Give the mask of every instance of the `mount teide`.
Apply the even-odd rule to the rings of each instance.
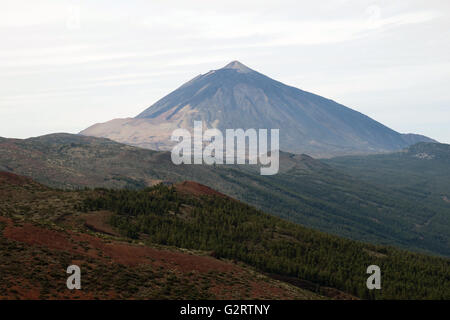
[[[362,114],[326,98],[283,84],[249,68],[237,61],[234,61],[224,67],[198,76],[186,83],[145,110],[135,118],[115,119],[108,122],[94,125],[84,130],[80,134],[108,138],[123,143],[156,150],[169,150],[175,143],[170,141],[171,132],[178,127],[192,130],[194,120],[202,120],[206,128],[217,128],[221,130],[241,128],[245,129],[254,128],[280,129],[280,150],[296,153],[305,153],[318,157],[325,157],[348,154],[386,152],[398,150],[421,141],[429,142],[433,140],[423,136],[411,134],[401,134]]]

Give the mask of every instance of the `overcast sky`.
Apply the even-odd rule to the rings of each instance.
[[[47,0],[0,0],[0,136],[24,138],[55,132],[78,132],[95,123],[123,117],[133,117],[152,104],[196,75],[220,68],[232,60],[237,60],[258,71],[284,83],[327,97],[363,113],[402,133],[420,133],[450,144],[450,0],[398,0],[262,1],[239,1],[95,0]]]

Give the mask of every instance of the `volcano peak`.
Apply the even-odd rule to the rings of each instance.
[[[244,73],[253,72],[253,70],[249,68],[240,62],[236,60],[231,62],[221,69],[233,69],[238,71],[239,72]]]

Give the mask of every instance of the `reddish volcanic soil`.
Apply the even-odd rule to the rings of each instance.
[[[44,186],[28,178],[5,172],[0,172],[0,299],[272,299],[306,299],[319,298],[315,294],[291,286],[263,275],[244,265],[215,258],[212,253],[161,246],[147,245],[122,238],[107,222],[112,212],[100,211],[85,213],[78,210],[83,193],[56,190]],[[196,196],[211,195],[225,197],[224,195],[196,182],[186,181],[175,186],[178,191]],[[69,290],[66,285],[67,267],[73,264],[80,266],[82,275],[82,290]]]
[[[181,193],[190,194],[198,196],[207,195],[213,195],[222,197],[226,197],[227,196],[223,194],[206,186],[193,181],[185,181],[175,185],[176,190]]]
[[[107,242],[91,235],[80,233],[76,233],[69,231],[60,232],[34,226],[26,222],[21,226],[14,226],[9,219],[2,218],[1,221],[6,221],[7,225],[2,234],[8,239],[25,243],[30,245],[41,246],[56,250],[60,250],[76,254],[81,254],[96,258],[104,259],[106,255],[109,258],[114,262],[130,266],[135,266],[142,264],[153,262],[158,265],[164,265],[165,267],[176,268],[182,271],[190,271],[207,272],[211,271],[226,272],[231,271],[235,266],[221,261],[208,256],[199,256],[187,254],[175,251],[161,250],[144,246],[133,245],[116,241],[111,241]],[[79,243],[86,243],[88,250],[86,250],[86,246],[80,248]]]
[[[256,277],[253,271],[230,262],[216,259],[210,256],[183,252],[173,249],[160,249],[108,239],[104,239],[88,234],[67,230],[55,230],[25,222],[18,222],[0,215],[0,225],[3,225],[3,232],[0,228],[0,244],[6,247],[15,247],[14,243],[21,244],[22,248],[15,251],[7,250],[6,256],[9,260],[0,261],[0,274],[6,274],[5,283],[0,285],[0,299],[18,298],[23,299],[42,299],[42,292],[49,292],[45,299],[92,299],[100,295],[100,299],[123,298],[135,298],[131,296],[123,296],[121,290],[126,290],[129,283],[119,279],[117,287],[103,289],[103,285],[94,274],[87,281],[94,290],[87,289],[88,285],[80,290],[69,291],[65,287],[65,267],[55,261],[61,256],[67,257],[67,264],[77,264],[84,270],[88,268],[102,271],[111,268],[123,271],[112,271],[112,277],[120,277],[121,272],[135,277],[143,277],[143,282],[150,278],[150,283],[144,285],[142,290],[154,290],[147,294],[140,294],[137,298],[158,298],[161,284],[155,285],[151,282],[151,276],[147,277],[144,270],[151,269],[150,274],[159,273],[162,278],[174,276],[179,279],[173,286],[187,286],[187,293],[197,286],[208,285],[207,289],[194,289],[198,290],[206,290],[209,298],[220,299],[240,299],[244,298],[259,299],[296,299],[307,298],[300,291],[266,278],[262,279],[260,275]],[[20,274],[12,275],[3,270],[14,270],[23,268],[32,274],[32,278]],[[58,284],[57,289],[44,289],[45,283]],[[59,274],[58,279],[48,278],[53,274]],[[108,286],[115,282],[108,279]],[[5,255],[5,250],[1,249],[0,254]],[[36,283],[34,277],[42,281]]]
[[[0,171],[0,184],[16,185],[21,186],[29,184],[38,184],[29,178],[22,176],[17,175],[9,172],[6,172]]]

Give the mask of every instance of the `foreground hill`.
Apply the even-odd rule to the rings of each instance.
[[[107,225],[105,218],[108,212],[92,212],[85,214],[75,209],[88,196],[89,192],[64,192],[48,188],[38,184],[29,179],[0,171],[0,279],[0,299],[321,299],[319,295],[268,277],[243,264],[214,258],[204,251],[196,251],[156,245],[149,242],[145,245],[141,243],[126,241]],[[66,288],[67,266],[77,264],[81,269],[82,289],[71,291]],[[333,290],[334,295],[340,294],[337,290]]]
[[[296,153],[306,153],[317,157],[361,153],[372,153],[397,150],[420,141],[434,141],[426,137],[412,134],[403,135],[360,113],[326,98],[283,84],[245,66],[237,60],[222,68],[196,77],[161,99],[145,110],[135,118],[115,119],[108,122],[94,125],[80,132],[84,135],[109,138],[119,142],[156,150],[169,150],[173,144],[170,140],[171,132],[177,128],[184,128],[191,131],[195,120],[201,120],[207,128],[227,129],[252,128],[280,129],[280,150]]]
[[[280,154],[280,173],[269,177],[261,176],[257,167],[248,165],[240,166],[174,165],[170,159],[170,153],[146,150],[117,143],[110,140],[66,134],[55,134],[26,140],[0,139],[0,169],[31,177],[35,180],[50,186],[70,189],[87,187],[128,188],[141,188],[161,182],[175,183],[185,180],[197,181],[222,193],[246,202],[275,215],[306,226],[353,239],[382,244],[390,244],[409,249],[450,256],[450,224],[440,218],[448,216],[450,203],[435,198],[430,192],[417,186],[415,193],[404,189],[391,187],[376,180],[363,180],[305,155]],[[428,223],[431,217],[441,222],[439,229]],[[439,170],[447,170],[445,166]]]
[[[450,299],[449,269],[450,260],[411,253],[389,247],[375,246],[344,239],[308,229],[269,215],[194,182],[184,182],[171,187],[162,184],[142,190],[106,190],[60,191],[39,185],[29,179],[0,172],[0,269],[2,298],[158,298],[197,299],[201,298],[228,299],[319,299],[323,296],[344,299],[362,298],[413,299]],[[66,267],[72,264],[78,264],[82,271],[82,291],[70,292],[65,287]],[[379,265],[383,271],[381,291],[369,291],[366,287],[366,267],[372,264]]]

